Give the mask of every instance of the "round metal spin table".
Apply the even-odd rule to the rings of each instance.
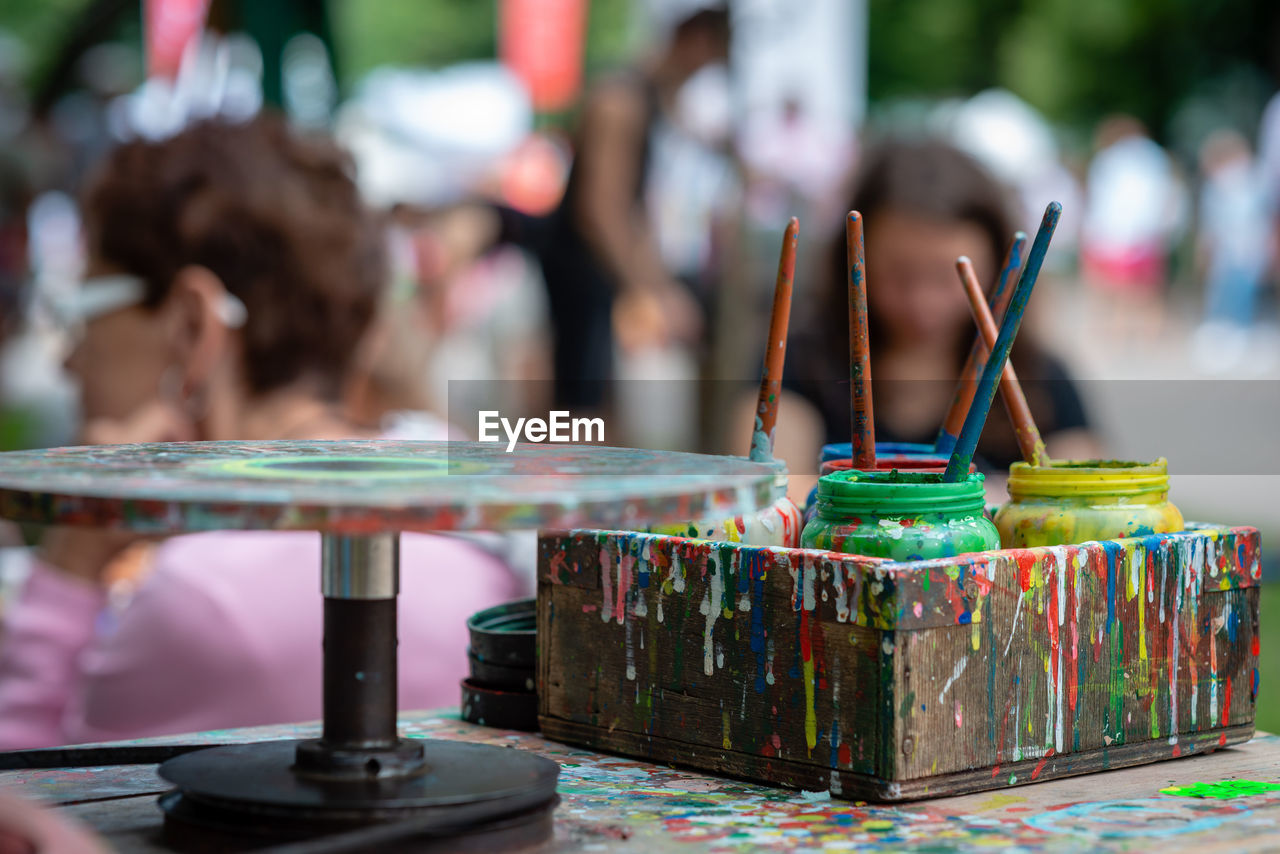
[[[738,458],[571,445],[521,445],[511,454],[500,443],[366,442],[224,442],[80,447],[0,454],[0,517],[20,522],[125,529],[147,535],[242,529],[315,530],[322,534],[321,588],[324,596],[323,730],[320,739],[225,746],[189,753],[162,764],[160,774],[178,788],[162,799],[168,830],[186,829],[186,840],[216,831],[233,836],[261,834],[289,838],[344,831],[374,823],[406,820],[428,835],[483,834],[482,844],[529,843],[550,833],[558,765],[533,754],[488,746],[399,738],[396,725],[398,532],[592,527],[628,529],[710,516],[732,516],[770,505],[786,488],[781,465]]]

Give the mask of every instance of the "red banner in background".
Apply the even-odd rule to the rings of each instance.
[[[501,60],[528,87],[535,111],[552,112],[570,107],[582,86],[582,71],[588,0],[503,0],[500,11],[499,38]]]
[[[156,76],[172,79],[177,76],[184,50],[191,39],[201,31],[210,0],[143,0],[143,4],[147,73],[149,77]]]

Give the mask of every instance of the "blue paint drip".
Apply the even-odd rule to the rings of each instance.
[[[833,717],[831,728],[830,743],[830,765],[833,769],[839,767],[838,753],[839,737],[838,721]]]
[[[639,559],[643,553],[643,547],[644,543],[638,537],[633,541],[635,555],[639,568],[637,572],[637,586],[641,589],[647,589],[650,585],[650,571],[648,561],[644,561]]]
[[[1005,366],[1061,213],[1061,204],[1052,201],[1046,209],[1025,265],[1022,270],[1004,318],[994,347],[979,379],[973,402],[966,417],[943,478],[947,482],[958,482],[967,477],[969,468],[997,389],[997,384]]]
[[[1106,634],[1110,634],[1115,615],[1116,601],[1117,566],[1120,556],[1123,552],[1123,547],[1115,541],[1105,541],[1101,543],[1106,554],[1107,574],[1107,605],[1108,611],[1107,615]]]

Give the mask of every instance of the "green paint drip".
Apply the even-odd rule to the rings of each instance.
[[[1183,786],[1177,786],[1160,789],[1161,793],[1175,796],[1201,798],[1226,799],[1250,796],[1280,790],[1280,784],[1253,780],[1225,780],[1213,783],[1198,782]]]
[[[915,704],[915,696],[914,692],[908,692],[903,701],[900,707],[899,716],[904,719],[910,717],[912,709]]]

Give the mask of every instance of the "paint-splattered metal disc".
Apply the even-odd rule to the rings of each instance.
[[[579,445],[518,445],[511,454],[497,443],[370,441],[213,442],[74,447],[0,454],[0,517],[27,523],[113,527],[151,534],[237,529],[293,529],[350,533],[591,527],[628,529],[710,516],[734,516],[768,506],[786,490],[782,464],[754,462],[743,458]]]

